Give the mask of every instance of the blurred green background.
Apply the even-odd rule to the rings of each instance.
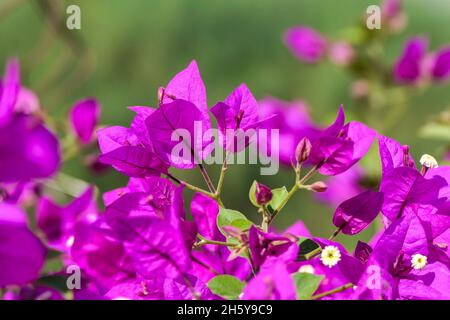
[[[246,83],[258,99],[270,95],[284,100],[302,99],[309,104],[312,117],[318,123],[325,124],[333,120],[338,104],[344,103],[350,115],[357,112],[349,97],[349,88],[352,79],[346,71],[329,63],[312,66],[303,64],[294,58],[283,44],[281,38],[285,29],[295,25],[309,25],[332,39],[337,39],[344,29],[359,22],[368,5],[380,3],[372,0],[281,0],[232,0],[222,1],[200,0],[137,0],[133,1],[111,0],[89,0],[82,1],[0,0],[0,62],[11,56],[19,56],[22,65],[23,83],[36,91],[46,112],[57,119],[65,119],[69,108],[77,99],[87,96],[96,96],[102,104],[102,125],[129,125],[132,115],[125,107],[133,105],[155,105],[157,101],[157,87],[164,85],[193,59],[197,60],[206,86],[210,106],[225,97],[242,82]],[[384,43],[384,62],[391,65],[400,52],[405,40],[414,35],[425,35],[429,37],[430,47],[436,49],[450,42],[450,0],[407,0],[404,8],[410,20],[405,31]],[[409,110],[392,130],[384,133],[410,145],[413,153],[416,157],[425,152],[432,154],[441,150],[443,142],[421,139],[417,134],[419,128],[430,118],[450,105],[449,85],[438,85],[416,93]],[[291,186],[294,177],[289,170],[283,170],[277,176],[259,177],[258,166],[230,166],[224,186],[224,202],[228,207],[242,211],[255,218],[254,209],[248,201],[248,190],[252,181],[258,179],[272,187]],[[281,229],[301,218],[315,235],[326,237],[332,232],[331,216],[333,209],[313,201],[309,194],[301,192],[288,204],[276,223]],[[111,171],[108,175],[93,177],[83,165],[83,154],[64,165],[63,172],[96,184],[102,192],[124,185],[127,178]],[[82,30],[65,30],[66,9],[71,3],[81,6]],[[200,173],[196,171],[176,172],[179,177],[196,184],[202,184]],[[367,240],[374,231],[374,227],[362,233],[361,238]],[[340,240],[349,245],[353,245],[355,240],[341,235]],[[208,170],[216,181],[219,167],[213,167]]]

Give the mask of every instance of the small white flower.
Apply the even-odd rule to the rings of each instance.
[[[438,164],[436,160],[433,156],[426,154],[425,154],[420,158],[420,162],[424,167],[431,168],[437,168],[438,166]]]
[[[304,265],[302,266],[298,269],[299,274],[300,273],[305,273],[314,274],[315,270],[313,266],[311,265]]]
[[[324,265],[329,267],[330,268],[336,265],[341,259],[341,254],[339,250],[336,246],[335,246],[330,245],[325,247],[322,251],[320,259]]]
[[[414,254],[411,259],[411,263],[412,267],[416,270],[422,270],[427,264],[427,257],[423,255],[419,254]]]

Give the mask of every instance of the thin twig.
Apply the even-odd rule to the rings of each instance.
[[[331,295],[345,290],[354,286],[352,283],[348,283],[342,286],[326,292],[312,296],[311,299],[311,300],[315,300]]]
[[[211,179],[208,174],[204,166],[200,163],[199,165],[198,163],[198,168],[199,168],[204,179],[207,185],[209,190],[212,194],[216,194],[216,190],[213,184]]]

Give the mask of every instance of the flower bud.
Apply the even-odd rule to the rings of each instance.
[[[315,192],[325,192],[327,189],[328,188],[326,183],[322,181],[316,181],[318,182],[314,182],[310,187],[310,191],[311,190]]]
[[[312,146],[310,140],[306,137],[305,137],[301,139],[296,148],[295,154],[297,162],[301,163],[305,162],[308,158],[310,154]]]
[[[410,160],[409,146],[408,145],[404,145],[402,146],[403,152],[403,164],[404,166],[408,167],[412,166],[410,164],[411,161]]]
[[[260,183],[256,183],[256,187],[255,194],[256,202],[260,205],[264,205],[270,202],[272,198],[272,192],[270,188]]]
[[[165,93],[165,88],[163,87],[159,87],[158,90],[158,104],[161,105],[163,101]]]
[[[356,54],[354,48],[348,43],[344,41],[338,41],[340,42],[333,43],[330,48],[329,51],[329,57],[331,61],[335,64],[339,66],[347,66],[351,64],[355,58]]]

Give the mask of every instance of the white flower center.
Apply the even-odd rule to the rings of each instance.
[[[314,274],[315,270],[313,266],[311,265],[304,265],[302,266],[298,269],[299,274],[300,273],[307,273]]]
[[[427,257],[423,255],[419,254],[414,254],[411,259],[411,263],[412,267],[416,270],[422,270],[427,264]]]
[[[324,265],[329,267],[330,268],[336,265],[341,259],[341,254],[339,250],[336,246],[335,246],[330,245],[325,247],[322,251],[320,259]]]
[[[424,167],[431,168],[437,168],[438,166],[438,164],[436,160],[433,156],[426,154],[425,154],[420,158],[420,162]]]

